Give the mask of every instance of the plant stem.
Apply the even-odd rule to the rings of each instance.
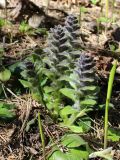
[[[79,22],[80,28],[81,26],[81,19],[82,21],[81,17],[81,13],[82,15],[81,10],[81,6],[80,4],[80,8],[79,12],[80,10],[79,16],[79,20],[78,18]]]
[[[106,0],[105,4],[106,10],[106,18],[108,18],[109,8],[109,0]]]
[[[112,68],[110,73],[108,85],[107,96],[106,100],[105,113],[104,128],[104,149],[108,148],[107,147],[107,142],[108,128],[108,117],[109,105],[111,97],[112,90],[114,78],[116,70],[117,64],[117,60],[115,60],[115,62]]]
[[[7,0],[5,0],[5,25],[7,25]]]
[[[42,143],[43,152],[43,156],[44,160],[46,160],[45,153],[45,144],[43,131],[42,126],[40,115],[40,111],[38,114],[38,121],[39,131]]]
[[[114,9],[115,0],[113,0],[112,3],[112,23],[114,23],[114,19],[115,7]]]
[[[100,28],[100,24],[99,19],[95,20],[97,21],[97,35],[98,39],[97,37],[97,42],[99,45],[99,36]]]

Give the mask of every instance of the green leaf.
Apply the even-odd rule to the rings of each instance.
[[[15,116],[15,112],[12,110],[16,107],[13,105],[2,102],[0,102],[0,118],[5,118],[3,119],[9,118],[13,118]]]
[[[112,45],[109,44],[110,51],[113,51],[114,52],[116,48],[115,45],[110,44]]]
[[[42,71],[44,75],[51,79],[53,76],[54,78],[54,72],[50,70],[44,68]]]
[[[66,60],[61,61],[57,66],[60,67],[64,67],[68,68],[69,66],[69,62]]]
[[[2,47],[0,47],[0,58],[2,58],[2,53],[6,52],[4,51],[6,50]]]
[[[15,63],[10,66],[9,65],[9,69],[12,73],[15,72],[16,68],[19,68],[19,73],[20,71],[20,66],[18,66],[22,63],[19,62],[17,62]],[[18,70],[17,69],[17,71],[18,71]]]
[[[37,33],[39,33],[43,35],[47,35],[47,29],[45,28],[37,28],[35,31],[35,33],[39,34]]]
[[[73,159],[76,155],[76,157],[75,160],[77,160],[76,158],[78,158],[78,160],[84,160],[88,160],[89,158],[89,152],[87,150],[83,150],[82,147],[80,151],[80,147],[77,151],[77,149],[72,149],[70,150],[70,154],[73,155]]]
[[[60,142],[61,142],[58,149],[58,146],[53,147],[52,153],[49,154],[48,159],[49,160],[88,160],[88,156],[91,151],[90,147],[89,147],[87,142],[83,141],[85,140],[83,139],[79,136],[75,134],[70,134],[66,135],[62,137]]]
[[[119,143],[120,139],[120,130],[116,130],[111,128],[108,130],[108,139],[114,142],[117,142],[118,141]]]
[[[20,32],[25,33],[28,31],[29,31],[30,27],[25,21],[22,21],[19,27]]]
[[[80,111],[79,112],[76,116],[76,119],[81,117],[85,116],[87,112],[91,110],[92,109],[85,108]]]
[[[71,80],[69,76],[63,75],[57,80],[61,81],[65,81],[69,82]]]
[[[77,110],[76,110],[70,106],[67,106],[63,108],[60,112],[61,119],[62,118],[64,118],[71,114],[73,114],[77,112]]]
[[[76,122],[78,126],[81,126],[83,128],[84,132],[88,132],[90,130],[91,126],[91,119],[90,121],[89,117],[83,117],[81,118]]]
[[[98,17],[98,22],[105,22],[106,23],[111,22],[111,19],[106,17],[100,17],[99,19]]]
[[[20,73],[23,78],[27,79],[28,77],[27,70],[25,70]]]
[[[69,149],[69,151],[65,153],[64,153],[59,150],[56,150],[52,152],[54,153],[50,155],[52,156],[49,156],[48,160],[88,160],[88,156],[89,152],[87,151],[85,151],[81,149],[82,150],[74,149]]]
[[[77,75],[74,71],[71,75],[70,73],[70,78],[69,82],[72,88],[77,89],[77,85],[75,84],[79,83],[79,78],[78,73]]]
[[[117,64],[117,60],[115,60],[115,62],[110,72],[110,74],[108,84],[107,96],[107,100],[108,98],[110,100],[112,92],[113,84],[114,78],[116,71]]]
[[[46,79],[42,80],[40,84],[42,87],[46,85],[48,78],[44,78]]]
[[[49,160],[68,160],[66,155],[62,152],[59,150],[55,151],[54,151],[52,155],[47,159]]]
[[[66,135],[61,139],[61,143],[65,146],[69,148],[71,148],[78,147],[82,145],[86,145],[86,142],[79,136],[75,134],[68,134],[70,135]]]
[[[72,126],[68,126],[69,129],[75,133],[83,133],[84,132],[82,127],[80,126],[70,125]]]
[[[87,8],[83,7],[80,7],[80,13],[84,13],[87,12]]]
[[[94,91],[98,88],[95,86],[84,86],[86,87],[81,87],[81,90],[84,91]]]
[[[86,106],[93,106],[97,104],[97,102],[95,100],[91,99],[85,99],[83,102],[82,100],[80,104]]]
[[[45,86],[44,89],[45,93],[49,93],[55,91],[55,88],[53,87]]]
[[[34,90],[31,90],[31,92],[32,98],[42,103],[42,96],[39,91],[39,90],[34,88]]]
[[[0,80],[3,82],[8,81],[10,79],[11,75],[11,74],[10,70],[6,69],[3,70],[5,71],[1,71],[0,74]]]
[[[60,92],[67,97],[74,101],[76,101],[76,91],[73,89],[67,88],[63,88],[59,90],[61,91]]]
[[[30,82],[20,79],[19,78],[20,83],[25,87],[23,88],[28,88],[32,87],[32,84]]]

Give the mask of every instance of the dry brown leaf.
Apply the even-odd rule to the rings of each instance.
[[[5,126],[3,130],[3,128],[0,129],[0,134],[1,132],[0,137],[0,144],[4,145],[9,143],[13,134],[15,130],[15,126],[11,126],[10,128],[6,127]]]

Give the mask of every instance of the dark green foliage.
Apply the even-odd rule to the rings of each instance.
[[[58,146],[54,146],[52,151],[48,156],[48,160],[75,160],[73,159],[78,160],[88,160],[88,157],[92,150],[90,148],[86,142],[79,136],[75,134],[67,134],[61,138],[60,145]]]
[[[41,66],[40,60],[35,56],[36,58],[35,62],[34,59],[34,54],[33,57],[33,63],[31,59],[31,61],[26,60],[28,61],[24,62],[23,67],[24,65],[23,70],[21,73],[22,76],[25,80],[20,79],[20,81],[23,85],[25,88],[29,88],[32,94],[33,98],[39,101],[44,105],[45,105],[44,98],[43,100],[43,95],[42,84],[44,80],[42,77]]]
[[[1,119],[6,121],[11,119],[15,118],[16,115],[14,110],[15,108],[15,106],[13,105],[2,102],[0,102],[0,121]]]

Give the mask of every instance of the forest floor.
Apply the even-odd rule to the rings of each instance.
[[[73,5],[69,8],[60,9],[54,8],[48,10],[47,14],[42,13],[43,22],[39,28],[33,28],[28,26],[27,22],[23,21],[21,17],[16,20],[16,19],[12,22],[8,23],[7,17],[4,19],[0,19],[0,49],[2,60],[2,65],[12,70],[13,66],[22,61],[32,54],[41,52],[47,45],[46,41],[49,30],[56,25],[63,25],[67,15],[71,14],[71,13],[78,17],[80,25],[81,45],[82,50],[88,53],[90,53],[96,63],[96,74],[98,78],[98,83],[100,87],[100,93],[99,100],[100,104],[105,104],[107,92],[109,74],[115,59],[119,60],[118,61],[116,73],[114,81],[111,103],[114,107],[111,107],[109,111],[109,126],[117,131],[117,135],[113,134],[119,139],[108,141],[108,146],[113,148],[113,160],[120,160],[120,61],[120,15],[119,10],[120,4],[112,6],[110,2],[109,12],[108,16],[109,20],[105,18],[105,9],[104,4],[98,3],[94,5],[89,0],[79,6]],[[54,121],[50,115],[49,111],[41,104],[32,98],[31,94],[19,82],[20,77],[14,72],[11,77],[7,82],[3,83],[3,91],[1,94],[1,103],[5,103],[16,106],[13,111],[16,115],[14,119],[8,120],[1,118],[0,123],[0,160],[44,160],[42,145],[39,130],[37,118],[37,113],[40,112],[45,141],[45,151],[47,156],[51,152],[52,148],[49,142],[52,136],[54,144],[59,145],[59,141],[66,132],[70,133],[69,129],[65,127],[60,127],[58,121]],[[92,126],[89,132],[85,133],[78,133],[85,140],[94,151],[98,151],[103,148],[104,126],[104,110],[95,111],[92,114]],[[34,5],[32,12],[37,12]],[[21,14],[29,14],[29,7],[27,12]],[[90,159],[102,159],[97,157]]]

